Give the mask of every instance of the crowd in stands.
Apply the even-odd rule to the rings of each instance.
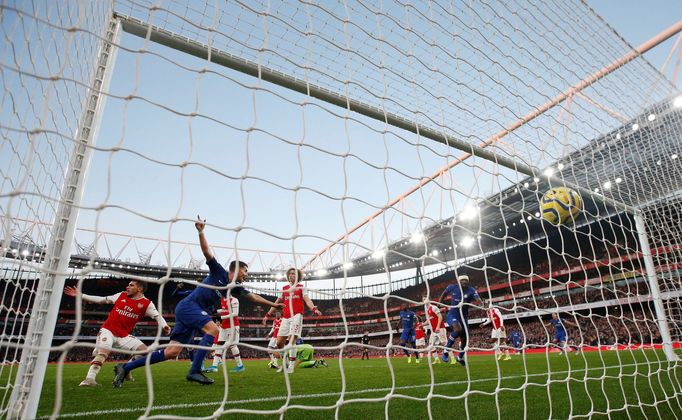
[[[587,255],[580,258],[570,256],[570,251],[547,258],[549,251],[542,249],[518,250],[528,257],[509,271],[506,260],[484,268],[473,265],[454,271],[447,271],[431,278],[426,274],[412,286],[392,292],[386,300],[381,296],[343,299],[344,324],[339,300],[317,300],[316,304],[323,313],[322,317],[306,316],[304,334],[317,347],[337,347],[344,341],[358,344],[360,334],[371,333],[371,344],[382,347],[388,345],[389,331],[393,331],[393,344],[398,345],[397,327],[399,306],[407,300],[414,311],[423,318],[423,296],[428,293],[430,301],[437,301],[445,288],[459,274],[466,273],[485,301],[493,301],[505,315],[516,314],[522,318],[506,320],[508,334],[513,328],[523,332],[526,346],[546,346],[553,338],[552,328],[543,325],[549,321],[550,312],[560,308],[563,316],[580,325],[580,330],[568,331],[576,344],[589,345],[635,344],[661,342],[650,303],[629,303],[625,300],[612,307],[597,306],[572,310],[576,305],[649,295],[647,284],[636,271],[641,269],[639,261],[631,261],[623,257],[634,250],[609,246],[591,247],[591,252],[582,254],[573,249],[575,255]],[[241,350],[243,357],[266,357],[266,353],[248,345],[265,346],[265,337],[270,327],[259,324],[267,308],[244,301],[241,308],[243,346]],[[111,308],[106,305],[97,305],[83,302],[79,337],[94,337]],[[490,330],[478,328],[487,308],[471,307],[470,348],[489,349]],[[64,297],[55,334],[62,341],[73,335],[75,324],[75,299]],[[122,290],[124,283],[121,279],[103,278],[82,283],[84,293],[99,295],[113,294]],[[163,290],[163,309],[169,322],[173,322],[172,309],[179,300],[171,294],[175,286],[169,282]],[[157,333],[157,325],[152,321],[139,322],[133,334],[139,337],[154,337]],[[91,348],[74,347],[69,350],[66,361],[90,360]],[[344,346],[342,354],[350,356],[361,353],[361,348],[353,344]],[[159,285],[150,285],[146,295],[156,301],[159,293]],[[318,350],[323,356],[338,356],[337,350]],[[372,350],[375,355],[385,354],[385,350]],[[276,296],[263,296],[273,301]],[[323,337],[336,337],[326,341]]]

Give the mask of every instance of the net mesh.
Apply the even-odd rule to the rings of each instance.
[[[264,361],[248,362],[244,374],[223,373],[209,392],[197,393],[175,385],[185,371],[169,363],[145,367],[136,377],[150,385],[124,384],[137,393],[126,408],[104,397],[84,406],[78,386],[87,368],[65,361],[89,361],[100,326],[112,307],[64,296],[58,309],[51,352],[38,416],[175,415],[183,417],[265,414],[349,416],[359,412],[398,418],[405,413],[434,418],[456,410],[468,416],[585,417],[601,414],[609,416],[679,417],[681,387],[672,351],[682,337],[678,238],[682,112],[675,87],[638,54],[613,69],[608,66],[634,49],[583,2],[512,1],[471,4],[444,2],[204,2],[125,0],[113,2],[1,3],[0,105],[0,216],[2,220],[2,411],[8,414],[22,351],[32,347],[25,336],[32,314],[48,308],[32,301],[41,279],[56,273],[85,294],[104,296],[121,292],[130,277],[149,281],[147,295],[173,324],[177,283],[191,289],[207,274],[193,225],[197,213],[208,220],[206,237],[223,267],[236,258],[250,263],[249,290],[274,301],[281,294],[287,267],[304,267],[306,290],[323,315],[305,313],[303,335],[318,356],[331,358],[330,368],[304,384],[296,373],[262,380]],[[455,340],[451,360],[463,345],[468,363],[460,370],[434,364],[447,343],[429,345],[419,371],[405,363],[416,355],[398,320],[402,303],[424,318],[430,301],[452,314],[446,286],[465,273],[484,301],[470,303],[466,339]],[[77,207],[78,229],[65,241],[71,253],[68,268],[53,274],[44,261],[55,253],[50,245],[74,161],[74,152],[93,93],[106,99],[97,136],[89,144],[87,183]],[[267,307],[242,301],[240,350],[245,359],[266,358],[270,325],[260,325]],[[584,204],[576,220],[558,227],[543,221],[540,203],[545,191],[563,185],[577,190]],[[112,83],[101,92],[89,89],[104,45],[116,48],[116,61],[107,66]],[[153,349],[169,344],[155,322],[145,318],[132,333]],[[480,329],[489,303],[499,308],[506,327],[504,338],[490,339],[490,328]],[[110,22],[120,23],[120,39],[112,43],[105,35]],[[356,363],[366,348],[372,357],[372,373]],[[488,356],[500,350],[519,355],[508,363]],[[550,321],[554,313],[568,329],[567,338]],[[129,359],[132,351],[121,351],[108,359]]]

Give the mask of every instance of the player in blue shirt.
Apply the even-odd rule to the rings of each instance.
[[[219,304],[221,299],[225,294],[224,287],[233,286],[226,291],[229,295],[239,298],[245,298],[253,302],[274,307],[281,307],[282,305],[271,302],[254,293],[247,291],[241,284],[246,278],[248,271],[248,265],[240,261],[232,261],[229,266],[229,273],[218,263],[210,249],[204,234],[205,221],[199,218],[195,224],[199,237],[200,247],[209,267],[209,274],[201,283],[205,285],[223,288],[223,290],[205,287],[197,287],[177,304],[175,310],[175,325],[171,333],[170,343],[167,347],[153,352],[147,357],[123,364],[116,365],[115,372],[114,387],[121,387],[123,380],[128,372],[145,365],[147,359],[152,364],[176,357],[185,345],[193,341],[196,330],[203,331],[204,335],[198,344],[203,348],[196,349],[189,373],[185,376],[187,380],[206,385],[214,383],[213,379],[206,377],[202,372],[203,362],[219,331],[218,325],[212,320],[211,315]]]
[[[408,363],[411,363],[412,359],[412,355],[407,349],[408,342],[416,351],[415,328],[415,321],[419,322],[419,318],[413,311],[408,309],[407,303],[401,303],[401,310],[399,314],[400,318],[396,330],[399,331],[402,325],[402,332],[400,338],[400,346],[403,347],[404,354],[408,357]],[[420,355],[416,353],[417,363]]]
[[[553,327],[555,334],[554,343],[560,348],[559,354],[561,355],[564,351],[568,352],[568,348],[566,347],[567,339],[567,335],[566,326],[578,328],[577,324],[566,320],[558,315],[560,314],[556,313],[552,313],[552,318],[548,324],[545,324],[549,327]]]
[[[451,299],[450,307],[445,324],[451,329],[446,346],[451,349],[458,337],[460,340],[460,351],[456,359],[456,361],[465,367],[464,352],[468,338],[468,313],[470,304],[484,305],[475,288],[469,285],[469,277],[466,275],[459,275],[456,282],[451,283],[443,292],[439,300],[441,303],[449,295]]]
[[[522,347],[523,345],[523,337],[522,333],[518,330],[514,329],[515,330],[512,330],[508,338],[508,341],[517,352],[522,353],[523,351]]]

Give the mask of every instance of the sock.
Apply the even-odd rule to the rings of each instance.
[[[400,342],[400,346],[405,347],[402,349],[405,355],[405,356],[410,357],[410,355],[406,347],[406,343],[402,342],[401,344]]]
[[[146,364],[147,357],[143,357],[127,362],[123,367],[126,372],[136,369]],[[151,353],[149,357],[150,364],[154,364],[165,360],[165,349],[161,349]]]
[[[192,362],[192,365],[189,372],[190,374],[195,373],[200,373],[202,369],[204,360],[208,352],[208,348],[209,346],[213,344],[214,339],[213,335],[205,334],[200,341],[199,345],[207,348],[199,349],[195,350],[195,356]]]
[[[243,364],[241,360],[239,348],[235,345],[231,346],[231,351],[237,365],[239,367],[243,366]]]
[[[86,376],[86,379],[90,379],[95,380],[97,375],[101,369],[101,364],[98,364],[93,362],[90,366],[90,367]]]
[[[220,366],[219,365],[222,361],[224,354],[224,350],[221,346],[225,343],[223,342],[217,342],[219,343],[213,345],[212,350],[214,351],[214,355],[213,359],[212,366],[216,367]]]
[[[274,366],[278,367],[278,359],[275,354],[276,353],[272,352],[270,354],[270,358]],[[272,350],[276,350],[276,348],[269,348]]]

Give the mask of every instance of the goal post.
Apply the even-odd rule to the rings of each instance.
[[[117,46],[120,39],[118,20],[112,14],[103,26],[97,58],[93,61],[92,80],[88,88],[83,105],[83,112],[80,119],[57,207],[48,245],[45,251],[40,269],[41,275],[36,288],[28,326],[23,342],[12,343],[21,349],[21,357],[8,406],[7,416],[11,419],[34,419],[36,415],[44,382],[49,353],[54,350],[53,337],[65,281],[69,267],[75,230],[93,148],[96,142],[100,122],[115,60]]]

